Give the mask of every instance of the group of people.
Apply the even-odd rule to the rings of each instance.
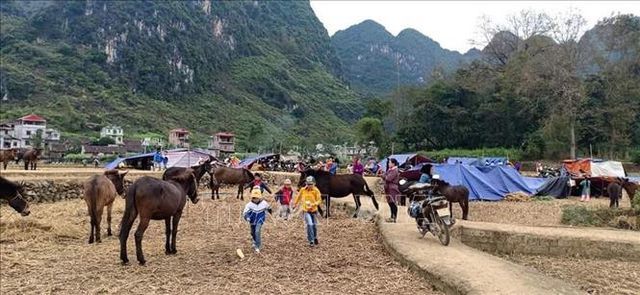
[[[282,186],[274,193],[276,202],[279,204],[279,217],[285,220],[289,219],[292,211],[300,207],[305,224],[309,246],[314,247],[318,245],[317,230],[317,216],[318,209],[321,203],[321,193],[315,185],[315,180],[312,176],[305,178],[305,185],[296,192],[292,187],[291,179],[285,179]],[[273,210],[264,197],[265,192],[271,194],[273,193],[262,179],[260,174],[256,172],[254,181],[250,183],[251,188],[250,193],[251,197],[251,201],[245,205],[243,212],[243,217],[250,225],[250,231],[252,239],[254,251],[259,254],[262,247],[261,232],[263,226],[266,220],[267,213],[273,214]]]

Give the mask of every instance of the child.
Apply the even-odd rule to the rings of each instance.
[[[277,202],[281,205],[280,210],[279,216],[285,220],[288,220],[290,213],[290,203],[293,198],[294,192],[291,186],[292,183],[290,179],[285,179],[283,185],[275,194]]]
[[[261,176],[259,173],[255,173],[254,177],[254,181],[250,183],[251,189],[250,188],[250,193],[252,192],[254,188],[258,187],[260,191],[261,194],[265,192],[263,191],[267,191],[270,194],[272,194],[271,190],[270,190],[266,184],[262,181]]]
[[[307,231],[307,238],[310,246],[313,247],[318,245],[317,232],[317,224],[316,213],[318,212],[318,208],[321,203],[321,194],[317,187],[315,187],[315,180],[312,176],[306,177],[306,186],[300,189],[299,194],[296,195],[293,202],[294,208],[300,206],[302,209]]]
[[[260,253],[261,243],[261,228],[266,218],[266,214],[268,211],[272,215],[272,211],[270,205],[263,199],[262,194],[260,187],[254,187],[251,191],[251,200],[245,207],[243,211],[243,218],[250,223],[251,234],[253,243],[253,246],[256,253]]]

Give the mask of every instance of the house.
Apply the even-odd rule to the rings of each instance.
[[[100,154],[109,155],[125,155],[126,151],[125,147],[121,146],[103,146],[89,145],[83,144],[82,147],[81,153],[84,154],[89,154],[96,155]]]
[[[214,151],[215,156],[218,157],[234,153],[235,151],[235,136],[233,133],[225,132],[219,132],[210,137],[208,148]]]
[[[32,147],[34,138],[38,132],[41,132],[43,149],[48,150],[49,144],[59,142],[60,138],[60,132],[54,129],[47,128],[45,119],[35,114],[31,114],[20,118],[12,122],[6,122],[0,125],[0,146],[3,148],[27,148]]]
[[[109,125],[102,128],[100,133],[100,137],[103,138],[107,137],[113,139],[116,145],[122,145],[124,144],[123,137],[123,130],[121,127],[113,125]]]
[[[143,141],[137,140],[123,140],[123,145],[127,153],[139,153],[144,152],[144,150]]]
[[[175,128],[177,129],[172,129],[169,133],[169,144],[178,147],[186,148],[189,147],[189,136],[190,132],[187,129],[183,128]]]

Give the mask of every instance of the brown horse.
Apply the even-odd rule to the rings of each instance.
[[[121,224],[120,239],[120,257],[124,265],[129,262],[127,255],[126,244],[133,223],[139,214],[141,220],[135,233],[136,254],[138,262],[142,265],[146,263],[142,249],[142,241],[144,233],[149,224],[150,220],[165,220],[166,237],[165,254],[176,254],[176,238],[179,221],[188,196],[195,205],[198,201],[197,191],[198,187],[192,169],[187,169],[184,173],[173,177],[166,181],[151,177],[141,177],[130,186],[126,195],[125,209]]]
[[[94,235],[96,242],[101,243],[101,233],[100,226],[103,210],[106,205],[107,208],[107,221],[108,225],[107,232],[107,237],[112,235],[111,227],[112,211],[113,203],[117,195],[123,195],[124,191],[124,178],[128,171],[120,173],[116,170],[108,170],[102,175],[91,176],[84,184],[84,199],[87,205],[91,226],[90,235],[88,243],[90,244],[94,242]]]
[[[0,150],[0,162],[2,162],[4,170],[6,170],[9,162],[15,160],[17,157],[17,150],[15,149],[10,149],[8,150]]]
[[[23,189],[22,185],[10,181],[4,177],[0,176],[0,199],[7,200],[9,205],[15,210],[23,216],[26,216],[30,214],[29,206],[28,203],[23,196]]]
[[[325,217],[330,217],[330,198],[342,198],[352,194],[355,202],[356,208],[353,217],[357,217],[361,204],[360,199],[360,195],[368,195],[372,200],[377,211],[379,207],[373,192],[369,187],[362,175],[354,174],[332,175],[327,171],[311,169],[307,169],[301,173],[298,187],[304,187],[305,179],[309,176],[313,176],[316,182],[316,186],[322,194],[322,198],[326,203],[326,212]]]
[[[29,170],[29,168],[32,170],[36,170],[37,166],[37,162],[42,153],[42,149],[38,148],[34,149],[30,149],[25,152],[24,153],[22,158],[24,162],[24,165],[25,169],[23,170]]]
[[[619,201],[622,197],[622,188],[626,191],[630,199],[631,204],[633,202],[634,196],[638,188],[638,184],[632,182],[627,179],[623,178],[619,178],[610,183],[607,187],[607,192],[610,199],[610,208],[619,208]]]
[[[211,163],[213,159],[209,157],[206,161],[199,165],[193,166],[191,168],[194,172],[198,185],[200,180],[204,175],[210,171],[212,167]],[[184,173],[188,168],[180,167],[172,167],[165,170],[161,179],[166,180],[170,178]]]
[[[212,200],[216,195],[218,200],[220,198],[219,193],[219,189],[222,184],[238,184],[238,190],[236,198],[243,199],[244,186],[254,180],[254,176],[249,170],[241,168],[218,167],[213,170],[211,179],[210,180],[210,186],[212,190]]]
[[[442,194],[449,202],[449,208],[452,213],[452,203],[457,202],[460,206],[462,210],[462,220],[468,220],[469,202],[469,192],[466,187],[461,185],[457,185],[453,186],[446,182],[442,180],[437,179],[433,179],[432,183],[434,186],[434,192]]]

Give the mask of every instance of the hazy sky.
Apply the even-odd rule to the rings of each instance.
[[[366,19],[371,19],[385,26],[388,31],[394,35],[406,28],[412,28],[417,30],[437,41],[445,48],[464,52],[473,47],[469,40],[477,37],[477,27],[483,14],[489,16],[496,22],[502,21],[507,16],[525,9],[530,9],[540,10],[552,15],[574,8],[581,12],[587,22],[588,29],[596,24],[598,20],[616,13],[632,13],[640,16],[640,1],[507,1],[466,1],[452,2],[436,1],[432,2],[404,1],[312,1],[311,5],[317,16],[332,36],[336,31],[345,29]]]

